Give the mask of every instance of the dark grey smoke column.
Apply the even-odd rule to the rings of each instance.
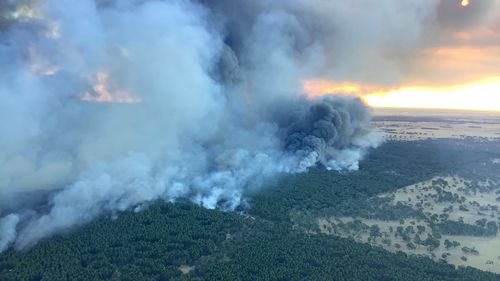
[[[359,150],[366,149],[359,144],[358,139],[364,138],[372,129],[370,122],[371,118],[367,107],[363,104],[359,98],[331,96],[328,96],[317,101],[311,102],[302,100],[294,104],[296,108],[292,108],[288,109],[287,116],[284,118],[287,122],[281,125],[284,131],[284,143],[285,149],[303,157],[309,159],[314,159],[329,169],[336,167],[335,162],[338,151],[349,149]],[[378,141],[375,137],[373,145]]]

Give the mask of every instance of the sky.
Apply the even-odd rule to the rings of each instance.
[[[320,71],[300,73],[304,90],[310,97],[325,94],[353,94],[362,96],[369,105],[377,107],[430,108],[460,109],[500,111],[500,0],[439,0],[405,1],[383,0],[376,1],[362,0],[343,1],[309,0],[274,1],[262,0],[251,3],[240,3],[236,5],[230,1],[224,0],[213,1],[199,0],[213,9],[215,15],[218,11],[226,17],[233,13],[235,19],[227,18],[227,34],[248,34],[252,31],[245,24],[256,22],[267,13],[285,13],[297,23],[298,27],[287,27],[294,37],[297,59],[304,69],[314,68]],[[37,17],[29,5],[24,5],[14,13],[10,10],[0,11],[0,29],[6,26],[1,17],[9,19],[22,16]],[[37,58],[38,63],[33,65],[33,72],[56,73],[58,69],[47,68],[44,58],[34,49],[29,51],[29,56]],[[235,49],[238,53],[238,43],[249,39],[228,36],[228,40],[237,42]],[[97,86],[107,84],[107,73],[101,73]],[[136,101],[136,97],[122,97],[122,101]],[[36,3],[36,0],[23,0],[22,3]],[[110,95],[102,95],[101,100],[109,99]],[[93,99],[88,94],[84,99]],[[107,3],[101,0],[96,3]]]
[[[313,96],[329,93],[342,93],[362,95],[368,104],[375,107],[436,108],[500,111],[500,0],[440,0],[432,13],[428,12],[427,17],[418,23],[420,28],[412,49],[395,58],[396,51],[382,47],[373,49],[373,51],[383,57],[396,62],[397,74],[395,78],[389,79],[383,75],[379,76],[369,73],[375,78],[348,76],[338,79],[330,77],[306,80],[303,84],[306,91]],[[365,63],[366,68],[379,68],[375,61]],[[393,70],[389,68],[381,68],[380,72],[385,73]],[[370,30],[363,30],[365,36],[370,36]]]

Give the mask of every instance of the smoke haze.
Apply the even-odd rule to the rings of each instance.
[[[303,172],[317,164],[333,170],[356,170],[360,161],[369,148],[378,146],[382,138],[370,126],[370,112],[358,97],[332,96],[312,100],[304,96],[302,80],[318,77],[350,78],[361,80],[396,81],[400,75],[399,68],[406,60],[405,55],[415,48],[427,21],[437,13],[437,2],[432,0],[392,1],[313,1],[223,1],[152,0],[146,1],[46,0],[42,1],[4,1],[0,6],[0,153],[0,252],[12,246],[20,250],[33,245],[39,240],[89,221],[102,214],[112,214],[133,208],[139,210],[148,202],[159,199],[171,201],[182,197],[208,208],[231,210],[245,204],[245,194],[260,187],[265,180],[277,174]]]

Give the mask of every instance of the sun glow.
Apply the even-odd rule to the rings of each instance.
[[[462,0],[461,3],[462,6],[465,7],[469,5],[469,0]]]
[[[322,95],[329,94],[357,95],[361,95],[365,93],[384,92],[385,88],[349,82],[337,83],[333,83],[328,81],[322,80],[308,80],[303,82],[303,86],[305,91],[310,98],[314,98]]]
[[[456,85],[448,87],[404,87],[388,89],[384,89],[372,87],[363,87],[352,85],[357,90],[346,92],[353,94],[360,95],[365,101],[369,105],[373,107],[416,108],[449,109],[492,111],[500,111],[500,77],[472,83]],[[342,91],[331,91],[331,89],[341,89],[346,85],[330,83],[323,81],[315,85],[322,85],[327,87],[315,89],[307,86],[314,82],[304,83],[304,88],[310,97],[316,97],[323,94],[334,93],[342,93]],[[342,87],[337,85],[343,85]]]

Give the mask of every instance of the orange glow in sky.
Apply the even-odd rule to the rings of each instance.
[[[362,86],[354,83],[332,83],[328,81],[322,80],[307,80],[309,81],[304,81],[303,86],[309,97],[317,97],[322,95],[331,93],[332,94],[349,94],[360,95],[362,92]]]
[[[357,83],[351,82],[335,83],[325,80],[308,80],[303,82],[303,86],[305,91],[310,98],[315,98],[327,94],[335,94],[352,95],[361,96],[367,93],[381,93],[386,92],[390,90],[390,88],[370,85],[364,85]]]
[[[323,94],[333,93],[336,94],[352,94],[361,96],[371,107],[420,108],[445,109],[479,110],[484,111],[500,111],[500,76],[482,81],[445,87],[404,87],[388,89],[342,83],[340,84],[330,83],[326,81],[306,81],[303,86],[310,97],[316,97]]]
[[[83,101],[91,102],[114,103],[138,103],[142,101],[141,99],[130,95],[120,88],[114,81],[110,80],[109,75],[107,72],[104,71],[97,74],[97,83],[93,87],[94,93],[86,92],[85,93],[82,98]]]

